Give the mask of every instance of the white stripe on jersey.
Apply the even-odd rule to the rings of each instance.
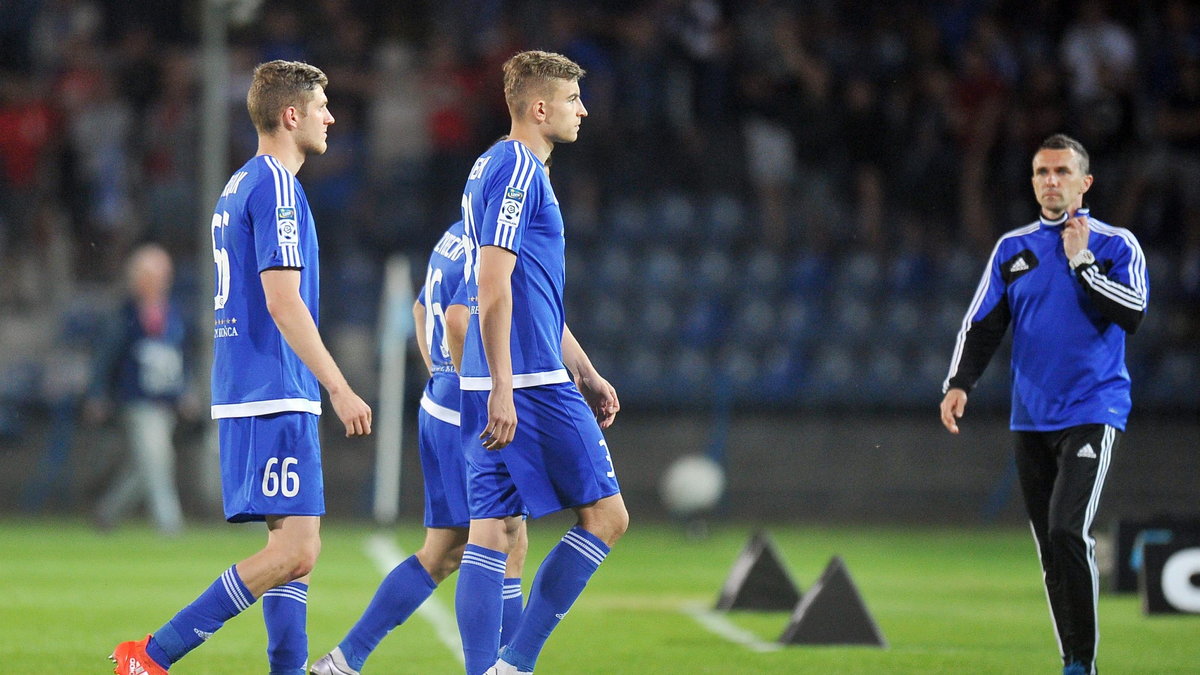
[[[317,415],[321,415],[321,402],[300,398],[288,398],[225,404],[215,404],[211,406],[211,419],[218,419],[267,415],[283,412],[305,412]]]
[[[956,375],[961,358],[967,334],[975,314],[979,309],[989,289],[992,270],[996,254],[1001,244],[1009,238],[1025,235],[1038,230],[1041,226],[1040,221],[1006,233],[997,241],[989,258],[974,296],[963,319],[956,341],[949,372],[943,384],[943,392],[948,390],[950,380]]]
[[[434,418],[455,426],[461,426],[461,416],[460,412],[441,405],[430,399],[427,395],[423,394],[420,402],[420,406],[423,410]]]
[[[501,199],[501,208],[493,241],[493,245],[512,250],[519,224],[521,211],[524,206],[524,201],[528,196],[528,189],[538,165],[531,152],[520,142],[512,141],[516,156],[512,174]],[[520,202],[507,198],[509,188],[518,188],[523,196]],[[505,205],[510,205],[515,211],[506,216]]]
[[[266,155],[264,157],[266,163],[271,170],[275,181],[276,193],[276,205],[286,207],[295,205],[295,178],[274,156]]]
[[[296,201],[295,178],[277,159],[267,154],[264,158],[266,164],[271,171],[274,179],[276,200],[275,219],[275,227],[279,230],[281,209],[291,208],[293,217],[293,228],[298,238],[299,215],[295,207]],[[294,241],[285,241],[281,233],[279,238],[281,262],[282,266],[297,268],[303,266],[300,258],[298,242]]]
[[[513,374],[513,388],[521,388],[564,383],[570,381],[568,372],[565,368],[551,371],[532,373]],[[468,377],[462,376],[460,380],[460,389],[467,391],[491,391],[491,376]]]
[[[1126,229],[1092,221],[1090,221],[1090,226],[1093,231],[1104,235],[1120,237],[1130,249],[1131,256],[1127,271],[1132,289],[1136,296],[1132,298],[1138,305],[1132,308],[1142,310],[1146,305],[1146,260],[1143,252],[1136,238]],[[1127,294],[1129,290],[1121,289]]]
[[[290,244],[285,244],[280,246],[282,266],[287,267],[301,267],[298,245]]]

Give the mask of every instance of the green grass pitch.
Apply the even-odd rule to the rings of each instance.
[[[766,526],[801,590],[810,588],[832,555],[841,555],[889,644],[887,648],[793,646],[770,649],[787,623],[787,613],[732,613],[724,616],[749,639],[739,643],[708,631],[686,609],[711,607],[734,559],[756,526],[721,523],[703,540],[688,539],[676,526],[635,522],[541,654],[538,673],[691,673],[1053,673],[1059,669],[1032,543],[1025,529],[985,528]],[[114,644],[154,630],[210,583],[227,565],[255,551],[264,539],[262,525],[196,525],[179,539],[161,539],[146,528],[132,525],[105,536],[73,520],[0,521],[0,661],[6,672],[110,673],[106,657]],[[1200,666],[1200,616],[1143,616],[1137,596],[1104,595],[1101,599],[1100,668],[1107,673],[1195,673]],[[371,596],[382,575],[365,544],[377,531],[361,523],[327,520],[323,527],[323,550],[309,595],[310,654],[314,659],[339,641]],[[460,663],[424,612],[391,633],[368,663],[366,673],[430,674],[462,672]],[[171,670],[180,674],[265,673],[265,634],[257,604]],[[570,522],[556,517],[530,523],[532,568]],[[421,545],[422,529],[407,525],[387,532],[388,540],[409,553]],[[453,616],[453,576],[431,598],[445,619]]]

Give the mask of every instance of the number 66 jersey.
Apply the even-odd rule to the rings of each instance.
[[[288,345],[267,309],[260,273],[271,268],[300,270],[300,295],[318,326],[319,272],[315,224],[303,190],[296,178],[274,157],[259,154],[234,173],[220,195],[210,224],[215,265],[214,318],[214,359],[212,371],[212,415],[214,419],[265,415],[291,411],[321,414],[320,388],[315,376]]]

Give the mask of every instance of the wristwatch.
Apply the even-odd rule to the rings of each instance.
[[[1080,251],[1071,258],[1068,265],[1074,270],[1082,266],[1089,265],[1095,262],[1095,256],[1090,250],[1085,248]]]

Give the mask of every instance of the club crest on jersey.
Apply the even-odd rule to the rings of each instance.
[[[518,202],[523,202],[525,195],[525,191],[519,188],[510,186],[506,188],[505,197],[508,200],[512,200]]]
[[[298,241],[298,229],[296,219],[296,212],[294,207],[277,207],[277,233],[279,244],[296,244]]]

